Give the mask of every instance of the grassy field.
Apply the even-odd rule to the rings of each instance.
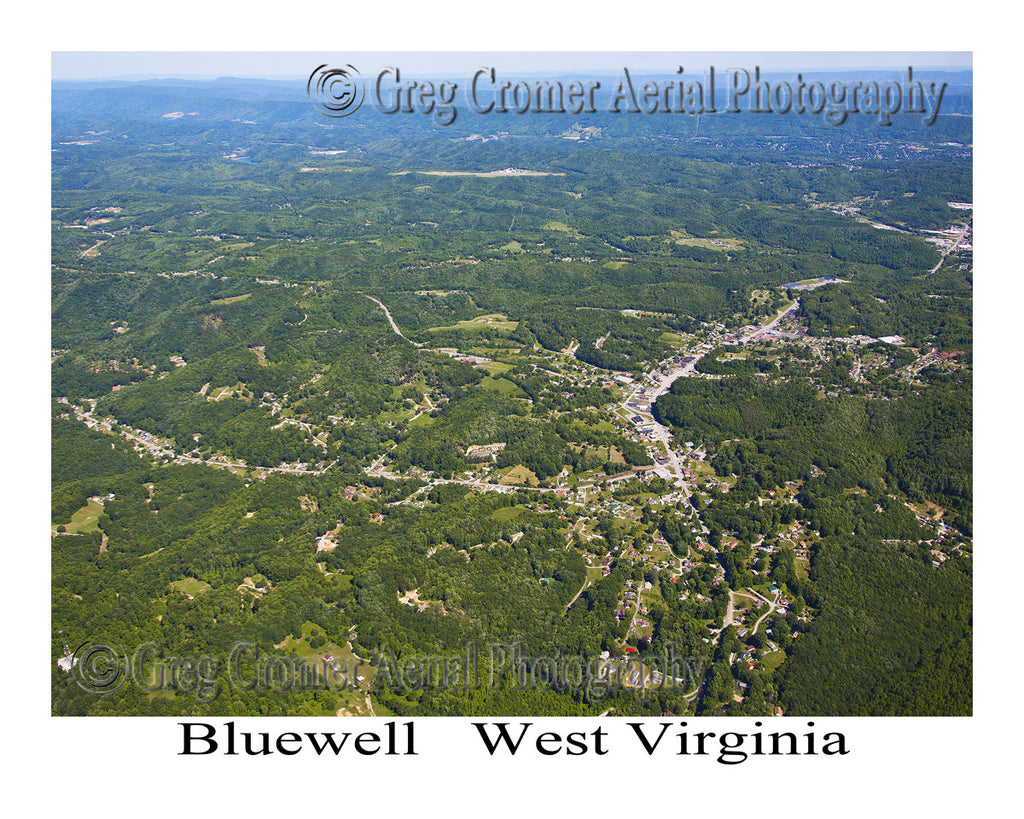
[[[321,627],[307,620],[302,626],[300,638],[290,635],[274,646],[275,649],[300,657],[307,658],[312,665],[317,666],[321,665],[325,655],[330,655],[334,661],[340,661],[343,674],[348,669],[368,680],[372,680],[375,670],[369,663],[360,663],[356,669],[355,656],[344,639],[332,640]],[[363,691],[351,690],[347,687],[337,690],[338,699],[345,715],[362,716],[370,715],[365,703],[365,695]],[[324,641],[314,649],[310,643],[314,637]],[[375,705],[375,713],[385,716],[389,713]],[[365,681],[359,684],[366,685]]]
[[[505,395],[517,397],[525,397],[524,393],[518,386],[504,378],[494,378],[490,376],[486,376],[479,384],[483,389],[495,391]]]
[[[513,369],[513,365],[498,361],[492,361],[475,365],[479,368],[485,370],[492,375],[508,371]]]
[[[703,247],[709,249],[718,250],[739,249],[744,246],[742,242],[734,239],[718,238],[719,237],[709,239],[692,237],[680,230],[670,230],[669,232],[673,240],[680,245],[687,245]]]
[[[677,347],[682,347],[687,343],[687,339],[680,334],[666,331],[661,334],[658,340]]]
[[[411,419],[417,410],[406,408],[399,410],[385,410],[379,413],[375,416],[375,420],[379,423],[391,422],[392,423],[399,423]]]
[[[708,462],[695,459],[690,459],[687,465],[691,468],[695,476],[700,478],[709,477],[713,478],[716,477],[713,467]]]
[[[227,305],[242,301],[249,298],[252,294],[247,293],[242,295],[214,300],[209,303],[210,306]]]
[[[525,509],[525,507],[518,505],[516,506],[505,507],[495,510],[491,515],[491,517],[496,520],[502,522],[506,522],[519,516]]]
[[[87,534],[99,532],[98,520],[103,511],[103,502],[95,501],[90,499],[87,504],[72,515],[71,519],[65,526],[67,534]],[[51,526],[51,535],[56,535],[56,526]]]
[[[665,547],[656,546],[649,554],[649,559],[653,562],[667,561],[669,562],[674,561],[676,558],[670,547]]]
[[[528,485],[535,486],[539,485],[539,480],[533,471],[521,465],[518,465],[511,468],[499,479],[498,483],[504,485]]]
[[[194,597],[210,589],[211,585],[195,578],[184,578],[184,579],[173,581],[168,585],[170,589],[187,595],[191,597]]]
[[[760,663],[761,670],[767,672],[773,671],[779,667],[785,659],[785,653],[781,651],[777,651],[766,654],[761,658]]]
[[[207,396],[207,400],[212,401],[217,401],[226,398],[231,397],[236,391],[240,390],[242,385],[238,384],[231,386],[225,386],[217,388],[209,392]]]
[[[569,234],[575,238],[582,238],[582,234],[575,229],[562,222],[556,221],[549,221],[542,226],[542,229],[548,230],[552,230]]]
[[[518,321],[511,321],[503,314],[497,313],[483,315],[461,321],[454,325],[427,328],[429,332],[436,332],[450,330],[460,330],[468,332],[477,331],[488,328],[510,331],[515,330],[518,326]],[[514,242],[512,244],[519,244]]]

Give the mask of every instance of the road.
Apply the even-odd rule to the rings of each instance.
[[[392,328],[395,333],[414,346],[419,348],[425,346],[421,343],[413,342],[406,337],[404,335],[398,327],[387,307],[377,298],[366,294],[366,297],[380,306]]]
[[[336,459],[319,470],[313,470],[294,467],[279,467],[251,466],[243,461],[232,461],[228,459],[208,460],[198,457],[176,453],[171,446],[154,435],[142,431],[138,431],[119,424],[113,419],[97,419],[94,415],[95,401],[89,409],[68,403],[75,417],[90,427],[115,434],[140,445],[146,450],[156,449],[155,456],[173,459],[177,463],[197,464],[220,468],[247,470],[255,469],[267,473],[275,473],[317,475],[323,474],[336,464]]]
[[[430,412],[436,409],[430,400],[429,394],[424,393],[424,399],[426,404],[425,408],[418,411],[409,421],[410,424],[425,413]]]
[[[732,624],[732,619],[735,611],[734,604],[734,597],[741,596],[757,599],[767,604],[768,608],[759,618],[750,630],[750,634],[756,633],[762,622],[776,609],[782,592],[776,592],[774,600],[770,600],[748,587],[740,593],[729,590],[729,600],[726,614],[721,628],[711,632],[714,636],[723,632]]]
[[[966,237],[971,228],[971,221],[968,221],[964,228],[951,245],[941,252],[941,257],[939,262],[934,268],[929,271],[929,275],[937,272],[944,262],[947,256],[955,250]]]
[[[95,244],[80,253],[78,258],[84,258],[95,251],[108,240],[106,238],[101,240],[97,240]],[[113,234],[104,231],[100,231],[101,235],[105,235],[111,239],[115,238]]]
[[[589,579],[585,579],[583,584],[572,600],[566,605],[565,609],[566,613],[576,601],[582,594],[590,584]]]
[[[746,343],[758,335],[765,333],[774,329],[788,313],[795,314],[798,310],[801,302],[797,298],[792,304],[785,307],[780,310],[775,318],[767,324],[760,326],[749,331],[746,335],[739,339],[740,343]]]
[[[687,481],[683,466],[676,451],[670,430],[656,420],[652,412],[639,411],[629,407],[629,403],[637,400],[641,391],[645,393],[644,399],[653,405],[657,398],[666,393],[677,378],[697,376],[696,365],[715,345],[707,344],[708,349],[691,354],[689,362],[680,367],[673,368],[659,381],[654,380],[655,369],[620,402],[620,409],[629,416],[640,415],[644,420],[643,425],[652,427],[651,438],[662,446],[667,458],[667,466],[673,478],[673,482],[685,493],[702,531],[706,537],[709,532],[692,500],[694,491]],[[798,299],[779,310],[776,316],[766,324],[753,328],[738,340],[742,343],[746,343],[758,335],[772,330],[789,314],[795,313],[800,303]],[[652,391],[649,384],[656,384]]]
[[[160,455],[173,458],[180,463],[191,463],[233,469],[259,469],[264,472],[319,475],[330,469],[336,461],[319,470],[294,467],[252,467],[244,462],[225,459],[211,460],[175,453],[170,446],[156,438],[120,425],[111,420],[102,422],[94,417],[95,403],[88,409],[73,407],[75,415],[92,426],[104,428],[149,448],[158,448]],[[685,494],[693,510],[693,514],[706,538],[709,532],[692,500],[693,491],[686,478],[683,465],[673,445],[669,430],[655,420],[650,412],[639,413],[650,420],[653,440],[662,445],[667,459],[666,464],[674,482]],[[620,403],[620,409],[628,415],[635,415],[639,412],[626,405],[636,399],[640,391],[645,390],[645,399],[652,402],[667,391],[678,377],[697,375],[695,365],[715,344],[706,343],[707,349],[694,354],[688,363],[672,370],[659,382],[653,378],[657,370],[653,371]],[[523,490],[544,493],[560,494],[561,490],[543,487],[509,486],[490,483],[480,479],[465,480],[433,478],[425,490],[440,483],[456,483],[480,491],[514,492]],[[779,311],[776,317],[766,324],[750,330],[742,340],[746,341],[775,327],[785,315],[798,307],[799,300]],[[369,474],[394,480],[404,480],[410,476],[395,475],[384,467],[385,452],[363,471]],[[397,325],[387,307],[377,297],[363,294],[382,309],[393,331],[402,338],[418,347],[424,346],[406,338]],[[283,419],[280,425],[294,423],[312,434],[311,425],[289,419]],[[427,395],[425,401],[430,410],[421,410],[416,417],[435,408]],[[552,376],[561,375],[551,372]]]
[[[764,614],[757,620],[750,632],[752,634],[756,633],[762,623],[775,609],[781,596],[781,591],[775,592],[775,597],[773,601],[769,601],[759,594],[748,588],[748,591],[752,592],[757,597],[767,603],[768,603],[768,607]]]
[[[734,593],[730,588],[729,593],[727,611],[724,618],[722,627],[716,631],[713,631],[712,634],[717,634],[727,629],[732,624],[732,620],[734,613]]]

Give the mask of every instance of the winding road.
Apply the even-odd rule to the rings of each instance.
[[[394,332],[399,336],[414,346],[420,348],[424,346],[422,343],[413,342],[405,336],[398,327],[387,307],[376,297],[364,294],[369,299],[377,304],[383,311]]]

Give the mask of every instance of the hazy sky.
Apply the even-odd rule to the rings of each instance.
[[[680,65],[697,72],[711,66],[718,68],[737,67],[788,70],[875,68],[971,68],[972,52],[577,52],[160,52],[54,52],[51,60],[53,79],[75,79],[167,77],[305,77],[321,62],[332,64],[351,63],[364,74],[392,64],[408,71],[463,75],[482,65],[493,66],[505,71],[584,71],[593,70],[616,71],[624,66],[634,70],[672,71]]]

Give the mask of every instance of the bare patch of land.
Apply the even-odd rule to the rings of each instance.
[[[388,175],[406,175],[414,173],[437,176],[463,176],[486,177],[521,176],[565,176],[565,172],[547,172],[519,169],[503,169],[505,170],[483,172],[461,171],[423,171],[419,170],[409,171],[393,172]]]
[[[677,245],[686,245],[703,247],[708,249],[723,250],[732,250],[741,248],[744,246],[742,242],[735,239],[719,238],[699,238],[690,236],[683,231],[677,230],[669,230],[670,235]]]

